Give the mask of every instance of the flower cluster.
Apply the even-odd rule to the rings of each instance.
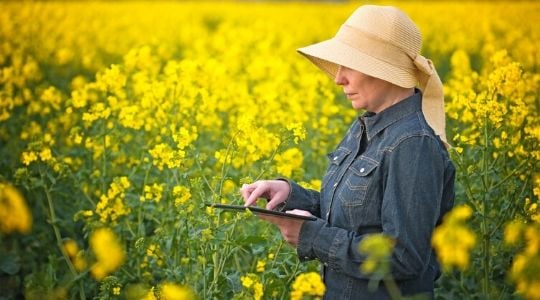
[[[389,259],[392,253],[395,241],[389,237],[382,234],[373,234],[366,237],[359,243],[358,248],[359,252],[365,256],[364,262],[362,263],[361,268],[362,273],[367,274],[375,274],[379,277],[385,277],[390,271],[390,264]]]
[[[21,193],[9,183],[0,182],[0,231],[7,233],[17,232],[24,233],[29,233],[32,226],[32,216],[28,207]]]
[[[143,194],[140,198],[140,201],[144,202],[147,201],[151,201],[160,202],[163,196],[164,186],[164,184],[161,184],[155,183],[151,185],[145,185],[143,190]]]
[[[125,203],[125,192],[131,185],[127,177],[124,176],[120,177],[116,177],[111,184],[106,194],[101,195],[100,199],[96,206],[96,213],[99,217],[101,222],[105,224],[108,222],[116,222],[119,217],[129,214],[130,209]]]
[[[239,279],[241,279],[242,286],[248,290],[253,295],[253,299],[258,300],[262,299],[262,297],[264,293],[263,289],[263,285],[262,285],[258,276],[254,274],[250,273],[245,276],[243,276]]]
[[[292,284],[292,288],[290,296],[290,299],[295,300],[299,300],[306,299],[306,297],[314,297],[310,299],[322,299],[325,293],[326,289],[321,277],[318,273],[314,272],[309,272],[307,273],[303,273],[297,276]]]
[[[84,256],[84,252],[80,249],[76,241],[75,241],[71,239],[68,239],[63,242],[63,246],[64,250],[70,259],[75,269],[80,272],[87,268],[87,262]]]
[[[524,245],[522,251],[515,256],[512,265],[509,276],[516,284],[517,291],[527,299],[540,299],[540,294],[539,290],[540,286],[540,224],[538,222],[527,224],[517,221],[512,221],[505,226],[505,242],[509,245],[518,245],[521,243]]]
[[[447,270],[454,266],[462,270],[468,269],[469,264],[470,251],[476,245],[476,237],[472,230],[467,226],[466,222],[472,215],[472,209],[466,205],[457,206],[444,216],[442,224],[435,228],[432,239],[432,244],[444,269]]]
[[[124,248],[115,233],[111,230],[107,228],[100,228],[92,233],[89,240],[90,247],[96,258],[96,262],[91,267],[91,274],[99,281],[109,274],[115,271],[124,263],[125,257],[125,253]]]

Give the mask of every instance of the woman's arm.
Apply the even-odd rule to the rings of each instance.
[[[445,175],[445,161],[436,140],[426,136],[410,138],[404,141],[397,147],[388,152],[382,165],[387,171],[383,184],[384,192],[381,211],[382,233],[396,240],[395,246],[391,260],[391,268],[393,277],[397,280],[415,278],[422,274],[431,258],[432,251],[431,244],[431,235],[439,215]],[[358,245],[367,235],[354,232],[341,228],[329,226],[326,221],[320,219],[316,221],[304,222],[300,230],[297,249],[298,254],[301,260],[318,259],[329,268],[356,278],[367,279],[368,277],[360,272],[360,266],[366,258],[358,252]]]

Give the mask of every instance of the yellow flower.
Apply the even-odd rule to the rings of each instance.
[[[121,289],[120,287],[114,287],[113,290],[113,295],[120,295]]]
[[[140,200],[143,201],[152,200],[156,202],[160,202],[162,197],[165,184],[159,184],[155,183],[151,185],[145,185],[143,189],[143,196],[140,197]]]
[[[261,273],[265,271],[265,267],[266,263],[264,260],[258,260],[257,263],[256,268],[257,272]]]
[[[313,296],[317,299],[322,299],[325,293],[326,288],[319,274],[315,272],[311,272],[307,273],[304,273],[297,276],[292,284],[290,296],[291,300],[300,300],[305,298],[303,297]]]
[[[125,253],[122,245],[115,234],[109,228],[100,228],[93,232],[90,237],[89,244],[96,258],[96,262],[91,266],[91,274],[99,281],[120,267],[123,263],[125,259]]]
[[[263,294],[264,296],[263,286],[260,282],[256,282],[253,287],[254,293],[254,298],[255,300],[259,300],[262,299]]]
[[[32,225],[32,218],[31,213],[21,193],[16,188],[9,184],[0,182],[0,230],[5,233],[11,233],[17,231],[25,234],[30,232]]]
[[[63,245],[64,249],[70,258],[75,257],[79,251],[79,249],[77,243],[73,240],[69,239],[69,240],[64,241]]]
[[[36,153],[32,151],[27,151],[29,152],[23,152],[21,155],[23,164],[27,166],[31,164],[32,162],[37,160],[38,158],[37,154]]]
[[[304,140],[306,136],[306,131],[304,127],[303,127],[301,123],[290,123],[292,124],[287,124],[286,128],[289,130],[293,131],[294,139],[294,143],[297,144],[299,143],[297,142]]]
[[[475,233],[466,226],[466,221],[472,214],[472,209],[466,205],[457,206],[444,216],[442,224],[434,230],[432,238],[432,244],[437,253],[439,259],[445,270],[449,270],[453,265],[462,270],[468,269],[470,252],[476,243]]]
[[[41,160],[43,161],[47,161],[52,159],[52,153],[50,148],[44,148],[40,153],[39,155]]]
[[[120,66],[116,65],[112,65],[103,72],[98,73],[96,77],[96,85],[100,90],[105,91],[117,92],[123,88],[126,83],[127,77],[121,72]]]
[[[322,181],[318,179],[314,179],[309,182],[299,182],[299,184],[303,187],[308,189],[312,189],[318,191],[320,191],[322,183]]]
[[[192,143],[192,142],[196,140],[198,136],[196,127],[192,126],[189,130],[183,127],[178,130],[177,129],[173,127],[172,131],[174,131],[172,135],[173,139],[177,144],[178,149],[182,150]],[[174,132],[178,131],[178,133],[174,133]]]
[[[241,278],[241,282],[244,287],[249,289],[253,284],[254,283],[253,279],[249,276],[242,276]]]
[[[386,275],[390,270],[389,260],[388,259],[392,252],[395,242],[394,240],[389,237],[382,234],[373,234],[364,238],[360,243],[358,247],[360,253],[366,256],[365,261],[362,263],[361,268],[362,272],[366,274],[378,273],[381,275]]]
[[[505,227],[504,236],[505,243],[510,244],[515,244],[519,241],[521,236],[522,230],[524,226],[525,225],[520,222],[515,220],[506,225]]]
[[[105,223],[109,221],[115,222],[119,217],[129,214],[130,208],[124,204],[125,198],[125,192],[131,185],[127,177],[124,176],[120,177],[115,177],[110,185],[109,189],[105,195],[101,195],[100,200],[96,206],[96,213],[99,215],[101,222]]]
[[[180,206],[184,204],[190,199],[192,195],[191,194],[190,189],[184,186],[176,186],[173,188],[173,192],[174,202],[175,206]]]
[[[80,272],[87,268],[87,262],[84,256],[84,252],[82,251],[78,251],[78,252],[72,259],[73,264],[76,270]]]
[[[175,150],[171,148],[168,144],[164,143],[160,143],[150,150],[149,152],[153,159],[153,164],[161,170],[165,167],[170,168],[176,168],[180,167],[182,161],[185,157],[185,151],[181,150]]]
[[[277,172],[286,177],[290,177],[294,172],[299,170],[302,166],[303,162],[303,155],[301,151],[297,148],[291,148],[278,155],[277,154],[275,158],[277,167]]]
[[[261,283],[259,278],[255,274],[251,273],[250,273],[245,276],[241,276],[240,281],[241,279],[242,286],[251,292],[252,292],[253,298],[257,300],[262,299],[263,295],[264,295],[263,286]]]
[[[161,285],[161,298],[159,299],[168,300],[192,300],[196,299],[192,291],[188,287],[180,285],[173,283],[165,283]]]

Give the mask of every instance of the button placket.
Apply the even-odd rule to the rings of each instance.
[[[326,215],[326,221],[329,221],[329,218],[336,194],[337,187],[342,180],[348,169],[349,169],[360,153],[361,149],[360,143],[355,143],[354,149],[346,159],[341,163],[340,168],[337,172],[336,181],[332,186],[331,193],[331,199],[328,207],[328,211]],[[361,123],[359,130],[358,136],[361,140],[362,135],[366,129],[364,124]],[[359,171],[363,173],[367,170],[362,167]],[[333,157],[334,162],[338,157]],[[363,119],[359,122],[363,123]],[[359,141],[362,142],[367,142],[365,141]]]

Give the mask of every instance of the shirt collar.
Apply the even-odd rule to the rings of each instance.
[[[380,132],[395,122],[410,114],[421,110],[422,95],[421,90],[415,89],[415,93],[412,95],[376,114],[372,112],[366,112],[359,117],[366,127],[366,132],[368,140],[370,140]]]

